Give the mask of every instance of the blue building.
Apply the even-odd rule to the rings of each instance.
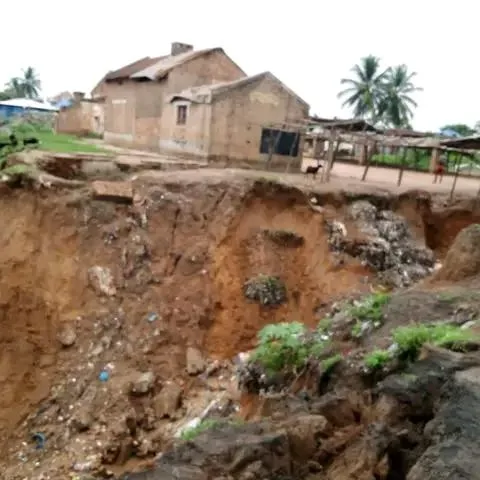
[[[7,119],[31,113],[40,114],[51,114],[58,111],[59,109],[47,103],[40,102],[30,99],[22,98],[0,101],[0,118]]]

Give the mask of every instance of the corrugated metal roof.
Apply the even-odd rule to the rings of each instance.
[[[8,106],[29,109],[33,109],[51,111],[57,111],[57,108],[49,104],[25,98],[15,98],[17,99],[12,99],[0,102],[0,106]]]
[[[248,76],[229,82],[223,82],[195,87],[191,87],[169,97],[167,102],[171,102],[174,98],[184,98],[196,103],[210,103],[213,97],[222,93],[247,85],[263,78],[269,78],[273,80],[277,83],[291,95],[296,98],[305,105],[310,106],[305,101],[289,88],[270,72],[266,71],[252,76]]]
[[[117,80],[125,78],[129,78],[133,74],[144,69],[157,62],[161,59],[167,57],[163,56],[158,57],[145,57],[141,59],[131,63],[114,71],[110,72],[105,76],[105,80]]]
[[[137,69],[136,73],[131,73],[130,78],[135,79],[146,78],[152,80],[160,78],[170,71],[172,69],[185,63],[186,62],[215,51],[224,51],[220,48],[211,48],[202,50],[185,52],[177,55],[161,57],[155,62],[141,69]]]

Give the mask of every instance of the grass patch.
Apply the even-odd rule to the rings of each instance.
[[[438,325],[416,325],[400,327],[393,331],[393,340],[398,346],[400,358],[411,360],[416,360],[422,346],[427,343],[431,343],[438,346],[456,351],[466,351],[469,344],[478,340],[472,333],[457,326],[445,324]]]
[[[35,132],[34,135],[40,142],[39,149],[41,150],[59,153],[109,153],[109,152],[95,145],[83,142],[76,137],[70,135],[62,134],[46,131]]]
[[[368,296],[362,300],[360,304],[352,307],[349,312],[352,317],[361,322],[370,321],[374,323],[374,324],[379,323],[383,320],[383,309],[390,299],[390,294],[381,292],[379,292]]]
[[[330,374],[334,368],[343,358],[341,354],[336,354],[326,359],[321,362],[323,369],[323,374]]]
[[[318,325],[317,326],[317,332],[321,334],[325,334],[329,333],[330,330],[332,325],[332,319],[327,317],[319,321]]]
[[[383,350],[377,349],[366,355],[364,359],[364,364],[369,370],[374,371],[379,370],[385,367],[385,365],[393,358],[388,350]]]
[[[214,427],[220,423],[218,420],[210,419],[206,419],[201,421],[198,425],[192,427],[185,430],[181,433],[181,439],[185,441],[190,441],[192,440],[202,433]]]
[[[270,373],[280,372],[286,369],[297,370],[304,367],[310,359],[319,357],[323,352],[327,343],[319,337],[318,333],[312,333],[307,331],[304,325],[298,322],[266,325],[258,334],[258,344],[252,356],[252,361],[256,361]]]

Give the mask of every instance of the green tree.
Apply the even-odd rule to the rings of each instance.
[[[354,78],[345,78],[341,80],[341,84],[347,87],[338,94],[338,97],[344,99],[342,106],[346,106],[352,108],[355,117],[366,118],[374,122],[378,122],[378,114],[381,101],[384,96],[385,82],[388,70],[382,71],[379,58],[372,55],[364,57],[351,69],[354,74]]]
[[[23,90],[25,95],[25,97],[34,99],[39,97],[39,93],[41,89],[41,82],[34,68],[29,66],[23,72],[23,78],[21,78],[21,82],[23,86]]]
[[[417,104],[411,95],[423,89],[416,87],[413,82],[416,72],[409,72],[408,67],[404,64],[387,69],[383,86],[382,98],[379,104],[378,118],[385,124],[397,128],[410,128],[410,123],[413,117],[413,109],[417,107]]]
[[[41,82],[34,68],[33,67],[29,67],[23,71],[23,77],[14,77],[7,83],[5,92],[7,92],[11,97],[29,98],[33,99],[38,98],[41,87]]]
[[[22,98],[25,96],[24,91],[23,85],[20,78],[16,77],[14,77],[7,83],[5,92],[11,97],[9,98],[13,98],[17,97]]]
[[[476,134],[476,129],[472,128],[465,124],[451,124],[443,126],[440,130],[442,131],[445,130],[451,130],[457,133],[461,136],[470,136]]]

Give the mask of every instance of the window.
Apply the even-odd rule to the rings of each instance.
[[[264,128],[262,132],[260,147],[260,153],[267,154],[270,152],[270,148],[273,147],[273,153],[277,155],[291,156],[295,157],[298,156],[299,146],[300,134],[296,132],[291,132],[280,130]]]
[[[177,125],[184,125],[186,124],[187,116],[187,106],[185,105],[178,105],[177,108],[177,122],[176,120]]]

